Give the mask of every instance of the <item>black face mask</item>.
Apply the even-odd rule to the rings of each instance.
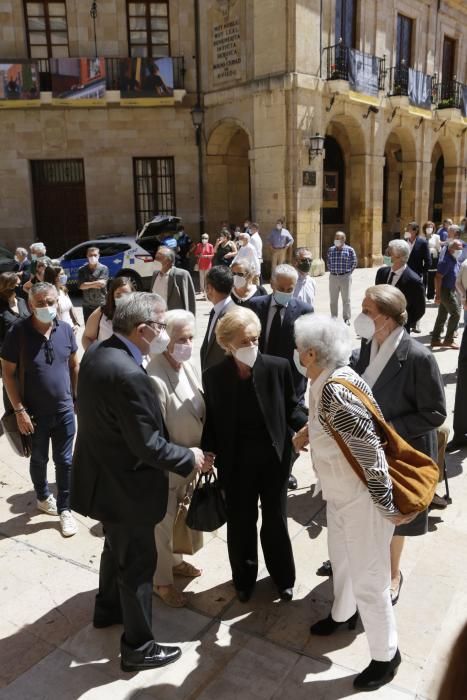
[[[311,268],[312,262],[311,260],[307,259],[300,261],[298,265],[298,269],[303,272],[309,272]]]

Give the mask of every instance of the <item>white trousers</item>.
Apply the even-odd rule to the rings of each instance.
[[[169,585],[173,584],[173,568],[179,565],[183,560],[182,555],[173,553],[173,528],[179,502],[185,497],[188,486],[192,480],[192,474],[187,478],[182,477],[174,473],[169,473],[169,480],[168,501],[166,514],[163,520],[155,526],[155,538],[157,554],[157,565],[154,580],[154,585]]]
[[[341,293],[343,309],[343,316],[344,320],[350,320],[351,316],[351,309],[350,296],[352,273],[338,275],[330,274],[329,279],[330,308],[331,316],[338,317],[338,301],[339,295]]]
[[[334,602],[332,608],[332,619],[341,622],[347,620],[358,610],[366,633],[372,659],[379,661],[390,661],[396,653],[398,641],[394,613],[390,595],[391,572],[390,561],[390,545],[394,530],[394,525],[380,514],[366,492],[362,492],[350,502],[343,505],[327,501],[328,548],[333,572]]]

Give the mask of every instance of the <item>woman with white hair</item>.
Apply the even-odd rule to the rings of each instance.
[[[257,274],[255,266],[247,260],[235,260],[231,267],[233,275],[233,286],[231,296],[234,303],[241,306],[254,297],[267,295],[267,290],[262,286],[256,284]]]
[[[299,406],[294,390],[290,365],[286,359],[258,354],[258,341],[261,331],[260,321],[254,312],[244,307],[238,307],[226,313],[217,323],[215,331],[217,341],[227,356],[222,362],[206,370],[203,375],[206,403],[206,421],[202,441],[203,450],[214,454],[220,482],[225,491],[227,512],[227,541],[233,581],[239,601],[248,602],[256,583],[258,568],[257,535],[258,499],[261,503],[262,522],[260,536],[266,566],[282,600],[292,600],[295,577],[295,569],[292,549],[287,527],[286,504],[292,446],[291,433],[306,424],[306,416]]]
[[[293,439],[297,451],[309,443],[314,467],[327,504],[328,548],[333,571],[334,602],[329,617],[312,624],[310,634],[324,636],[332,634],[344,625],[355,630],[359,613],[368,639],[372,662],[354,681],[354,688],[369,690],[378,688],[392,679],[401,660],[398,648],[396,626],[390,595],[390,544],[395,524],[412,516],[401,516],[394,503],[387,462],[370,413],[351,390],[352,385],[362,391],[377,405],[369,387],[348,365],[351,349],[350,331],[342,321],[318,315],[305,315],[295,321],[296,365],[311,381],[309,400],[309,424]],[[346,458],[336,438],[337,434],[361,466],[367,483],[363,484]]]
[[[191,361],[195,331],[195,317],[191,312],[183,310],[173,310],[166,313],[165,320],[170,340],[165,353],[152,355],[146,370],[153,381],[170,441],[183,446],[200,446],[205,414],[205,407],[202,391],[202,386],[196,370]],[[188,487],[193,480],[194,473],[184,478],[170,471],[168,501],[166,517],[154,527],[157,553],[157,566],[154,578],[154,592],[170,607],[183,607],[187,602],[186,597],[174,587],[174,575],[193,578],[201,575],[202,571],[184,560],[182,556],[173,553],[173,528],[178,505],[186,495]]]

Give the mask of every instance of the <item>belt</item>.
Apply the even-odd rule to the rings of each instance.
[[[348,271],[350,272],[336,273],[332,273],[332,272],[329,274],[336,276],[340,276],[344,275],[351,274],[352,271]]]
[[[287,246],[277,247],[272,246],[274,250],[282,250],[286,248],[287,248]]]

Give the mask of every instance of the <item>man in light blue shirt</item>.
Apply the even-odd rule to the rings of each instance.
[[[290,233],[284,226],[284,219],[277,219],[275,227],[268,236],[267,241],[271,250],[271,276],[273,275],[277,265],[282,264],[286,261],[286,252],[289,247],[293,245],[294,239]]]

